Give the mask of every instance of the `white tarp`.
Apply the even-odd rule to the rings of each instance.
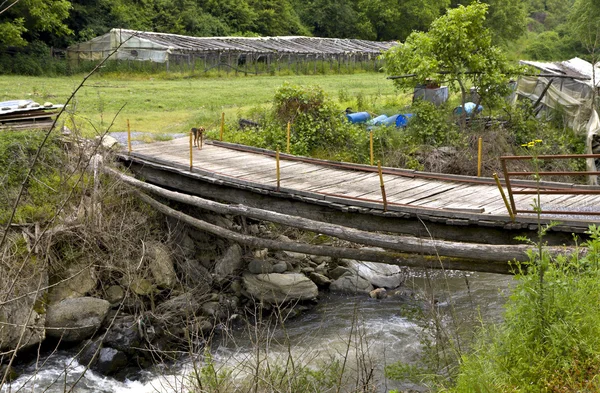
[[[538,101],[542,104],[565,115],[569,126],[584,137],[586,142],[586,154],[593,154],[592,149],[594,138],[600,135],[600,119],[592,101],[594,85],[592,74],[592,64],[578,58],[567,61],[558,63],[521,62],[540,69],[545,73],[564,76],[566,71],[574,76],[584,78],[590,78],[589,80],[547,76],[542,77],[532,76],[522,76],[517,83],[517,95],[528,98],[534,102]],[[595,159],[591,158],[586,160],[587,171],[596,171]],[[597,184],[596,176],[589,176],[590,183]]]

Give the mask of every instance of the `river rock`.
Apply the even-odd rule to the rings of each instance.
[[[266,248],[265,249],[255,250],[254,249],[253,254],[254,258],[259,259],[264,259],[267,257],[268,253],[269,250]]]
[[[286,257],[293,259],[299,260],[303,260],[307,258],[307,254],[289,251],[284,250],[283,253]]]
[[[97,280],[94,268],[86,265],[87,264],[73,264],[59,274],[51,277],[50,283],[55,285],[49,289],[48,297],[49,303],[57,303],[65,299],[70,298],[82,297],[94,290],[97,284]]]
[[[356,293],[370,293],[374,289],[370,282],[361,277],[357,275],[350,274],[346,274],[331,283],[330,290],[335,292]]]
[[[128,365],[128,358],[126,354],[116,349],[108,347],[104,347],[100,349],[96,362],[94,366],[92,367],[94,371],[96,371],[103,375],[108,376],[114,375],[119,373],[122,369]]]
[[[170,299],[160,304],[156,308],[156,314],[160,316],[163,320],[177,321],[181,319],[192,318],[195,316],[200,314],[202,303],[207,300],[206,295],[193,292],[195,291],[190,291],[178,296],[170,298]]]
[[[279,262],[273,265],[273,272],[276,273],[283,273],[287,271],[288,270],[288,266],[286,262],[282,261],[279,261]]]
[[[209,272],[199,261],[192,259],[184,259],[176,263],[177,269],[180,273],[181,279],[185,286],[199,293],[209,292],[213,281]]]
[[[101,140],[101,143],[103,147],[109,149],[115,146],[119,146],[119,141],[115,138],[109,135],[104,135]]]
[[[272,273],[274,269],[273,270],[273,266],[270,261],[259,259],[253,259],[248,265],[248,271],[253,274],[265,274]]]
[[[24,298],[19,300],[0,306],[0,352],[9,351],[16,349],[20,350],[29,348],[39,344],[45,337],[45,314],[38,314],[36,310],[31,311],[31,307],[35,307],[31,298]],[[23,325],[27,325],[23,339],[20,340],[21,333]],[[15,347],[19,344],[19,348]]]
[[[232,244],[220,258],[216,261],[214,271],[214,276],[216,281],[221,283],[225,281],[232,275],[237,271],[243,268],[242,253],[241,247],[237,244]]]
[[[154,287],[150,281],[144,278],[140,277],[135,277],[132,281],[129,286],[132,291],[136,294],[142,296],[146,296],[150,294],[154,291]]]
[[[154,282],[158,287],[167,288],[173,288],[177,283],[177,278],[172,259],[171,252],[167,246],[161,243],[153,242],[148,245],[148,254],[150,258],[149,262],[149,266]]]
[[[369,293],[369,296],[374,299],[382,299],[387,298],[387,291],[383,288],[378,288],[376,289],[375,289]]]
[[[134,353],[136,349],[142,347],[143,343],[140,335],[140,331],[145,328],[143,320],[139,321],[132,315],[125,314],[116,316],[114,320],[110,326],[106,326],[108,330],[104,336],[103,345],[117,349],[125,353]],[[109,317],[104,325],[108,324]]]
[[[81,341],[92,336],[101,325],[110,308],[110,304],[107,300],[89,297],[79,297],[81,298],[66,299],[58,303],[49,305],[47,310],[46,319],[46,329],[48,337],[61,338],[65,342],[74,342]]]
[[[370,282],[375,287],[380,287],[390,289],[398,288],[405,280],[405,275],[403,270],[398,266],[381,263],[350,260],[343,260],[347,267],[364,279]]]
[[[121,286],[117,285],[112,285],[105,290],[104,298],[112,305],[114,305],[122,301],[123,299],[125,294]]]
[[[282,304],[286,302],[293,301],[312,300],[316,298],[318,294],[318,288],[312,281],[302,274],[296,273],[284,274],[272,273],[270,274],[259,274],[255,275],[249,274],[244,274],[243,279],[243,283],[247,292],[251,298],[271,304]]]
[[[336,280],[348,273],[352,273],[353,272],[349,269],[345,267],[341,266],[337,266],[329,272],[329,277],[330,277],[334,280]]]
[[[332,281],[327,277],[321,274],[316,272],[311,272],[308,276],[317,286],[322,288],[325,287],[329,287]]]

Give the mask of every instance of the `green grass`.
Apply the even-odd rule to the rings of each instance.
[[[79,92],[70,107],[76,125],[88,136],[106,129],[121,106],[126,105],[115,121],[112,131],[125,131],[127,118],[131,121],[131,130],[162,134],[187,132],[191,126],[200,125],[210,129],[218,127],[221,111],[225,112],[226,118],[230,120],[246,114],[254,108],[269,104],[277,88],[287,81],[293,84],[320,86],[331,98],[335,99],[341,110],[350,105],[353,109],[376,109],[393,113],[409,102],[409,94],[397,92],[390,81],[381,73],[360,73],[347,75],[305,75],[202,78],[156,79],[151,77],[121,76],[114,74],[93,76]],[[58,104],[63,103],[80,82],[83,76],[50,78],[43,77],[0,76],[0,101],[19,99],[32,99],[41,103],[48,101]],[[68,126],[73,126],[72,121],[65,116]]]

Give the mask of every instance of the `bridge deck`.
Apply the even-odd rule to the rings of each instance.
[[[389,209],[393,211],[419,210],[440,212],[451,219],[457,212],[468,213],[469,219],[476,217],[484,221],[489,218],[497,221],[510,222],[507,210],[496,186],[491,179],[482,179],[470,177],[427,174],[404,170],[389,169],[383,174]],[[281,193],[309,196],[331,201],[342,205],[375,208],[381,208],[382,202],[379,177],[372,167],[358,165],[353,168],[335,167],[336,163],[305,161],[301,158],[282,157],[280,164],[281,172]],[[243,151],[215,144],[205,144],[202,150],[193,149],[193,172],[212,177],[271,191],[276,188],[276,160],[266,151]],[[130,158],[168,165],[189,171],[189,138],[181,138],[170,141],[135,146]],[[541,195],[542,209],[550,210],[600,211],[600,195]],[[561,216],[561,221],[568,221],[570,226],[585,228],[588,223],[598,220],[593,216]],[[533,199],[533,195],[514,195],[517,208],[530,209]],[[536,216],[520,214],[517,221],[536,223]],[[513,191],[531,188],[531,184],[520,183],[518,187],[513,186]],[[572,187],[569,183],[563,187]]]

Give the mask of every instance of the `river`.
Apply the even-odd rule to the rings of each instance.
[[[283,328],[279,325],[261,331],[263,341],[269,341],[269,351],[259,355],[270,360],[271,364],[283,364],[289,352],[297,365],[304,364],[311,366],[348,352],[350,359],[371,358],[379,392],[385,392],[392,388],[417,391],[426,391],[422,386],[386,380],[382,374],[384,365],[399,361],[413,363],[417,361],[422,351],[421,343],[424,336],[423,325],[430,322],[432,307],[439,311],[439,319],[449,330],[458,326],[465,340],[482,321],[493,323],[501,320],[504,302],[514,281],[514,277],[480,273],[412,271],[406,283],[404,294],[377,301],[364,296],[347,296],[328,294],[321,297],[318,305],[297,317],[288,319]],[[22,375],[11,384],[1,388],[0,392],[35,392],[62,393],[70,391],[78,393],[116,393],[182,392],[192,366],[190,359],[184,359],[173,365],[161,365],[141,373],[133,380],[120,381],[88,371],[83,374],[84,367],[76,362],[68,351],[61,351],[42,359],[39,364],[30,364],[20,370]],[[252,344],[257,332],[244,329],[233,329],[222,336],[210,351],[217,371],[222,367],[233,371],[235,378],[241,379],[254,363],[255,348]],[[346,368],[356,367],[356,362],[349,361]],[[236,391],[232,386],[222,391]]]

